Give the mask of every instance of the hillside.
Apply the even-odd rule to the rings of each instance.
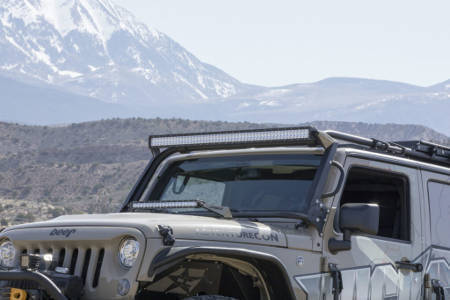
[[[110,118],[120,115],[132,117],[136,115],[136,112],[122,105],[107,103],[91,97],[70,93],[63,89],[44,83],[35,84],[22,82],[0,76],[0,89],[2,92],[0,102],[0,120],[8,121],[21,120],[27,123],[44,123],[48,120],[52,120],[55,123],[63,123],[75,116],[75,120],[79,122],[109,117]]]
[[[0,123],[0,199],[11,199],[1,200],[0,217],[9,223],[20,222],[25,218],[29,221],[36,219],[43,219],[63,213],[96,212],[106,212],[116,210],[127,194],[150,158],[150,153],[147,147],[147,137],[151,134],[251,129],[273,126],[268,124],[191,121],[179,119],[113,119],[58,127],[36,126],[29,126],[7,123]],[[311,122],[320,129],[332,129],[387,140],[396,140],[425,139],[450,145],[449,138],[426,127],[414,125],[399,125],[393,124],[385,125],[343,122]],[[39,211],[36,206],[43,206]]]

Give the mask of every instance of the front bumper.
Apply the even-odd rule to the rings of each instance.
[[[23,270],[21,271],[0,271],[0,281],[4,287],[19,288],[26,290],[28,289],[44,291],[49,298],[57,300],[61,300],[78,299],[81,295],[81,288],[79,278],[73,276],[61,274],[60,275],[52,274],[45,274],[38,271]]]

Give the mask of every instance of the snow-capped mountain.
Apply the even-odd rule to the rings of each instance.
[[[424,87],[389,81],[354,78],[329,78],[321,81],[307,84],[298,84],[274,88],[266,88],[254,93],[245,95],[239,94],[219,103],[209,104],[210,110],[214,108],[229,120],[245,120],[257,122],[268,122],[299,123],[316,120],[350,121],[356,122],[415,124],[420,124],[428,126],[450,135],[450,80],[430,87]]]
[[[212,66],[203,63],[166,35],[139,22],[125,9],[115,5],[108,0],[0,0],[0,70],[4,74],[25,80],[35,80],[61,86],[74,92],[109,102],[128,103],[133,102],[146,104],[158,102],[162,99],[176,101],[204,102],[216,98],[225,98],[240,93],[244,87],[238,81]]]
[[[0,119],[31,123],[68,123],[100,118],[137,116],[146,117],[179,117],[199,119],[288,123],[300,123],[315,120],[361,121],[379,123],[405,123],[426,125],[450,135],[450,80],[428,87],[422,87],[395,82],[354,78],[331,78],[312,83],[269,88],[244,84],[220,70],[201,61],[166,35],[137,21],[131,13],[108,0],[0,0],[0,87],[6,87],[0,95]],[[45,92],[37,92],[37,88]]]

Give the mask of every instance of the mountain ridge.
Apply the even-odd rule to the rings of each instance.
[[[34,78],[45,82],[64,86],[73,91],[109,102],[118,102],[131,101],[134,96],[126,93],[134,87],[127,77],[132,76],[155,94],[165,87],[175,84],[180,90],[166,95],[187,99],[204,99],[232,94],[240,87],[240,83],[220,70],[202,62],[166,35],[137,21],[131,13],[107,0],[36,0],[30,1],[22,0],[4,1],[0,9],[0,38],[4,45],[0,62],[0,68],[16,75]],[[152,93],[138,92],[139,99],[147,97]],[[191,73],[198,77],[192,79]],[[97,83],[97,88],[93,87],[93,83]]]
[[[0,119],[38,124],[68,123],[115,117],[173,117],[194,119],[286,123],[295,123],[316,120],[351,121],[364,121],[376,123],[419,123],[450,135],[450,119],[447,115],[450,110],[450,79],[428,87],[423,87],[392,81],[345,77],[327,78],[318,82],[293,84],[279,87],[265,87],[244,83],[208,63],[203,62],[165,34],[138,21],[131,13],[108,0],[0,0],[0,75],[21,83],[40,86],[42,90],[56,88],[66,93],[61,98],[64,105],[39,96],[18,100],[13,91],[7,96],[0,97],[1,112]],[[40,117],[35,111],[40,103],[42,107],[37,110],[42,113]],[[111,107],[101,105],[94,100],[105,102]],[[97,104],[92,106],[87,103],[88,98]],[[20,103],[32,103],[36,105],[29,107]],[[84,111],[79,103],[86,103]],[[47,109],[54,114],[46,114]]]

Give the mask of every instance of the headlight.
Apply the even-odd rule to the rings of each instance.
[[[16,266],[16,250],[12,242],[8,240],[0,244],[0,266],[8,268],[12,268]]]
[[[128,238],[123,240],[120,246],[119,251],[119,258],[121,265],[127,268],[131,268],[134,264],[136,261],[139,254],[139,249],[140,245],[138,241],[132,238]]]

